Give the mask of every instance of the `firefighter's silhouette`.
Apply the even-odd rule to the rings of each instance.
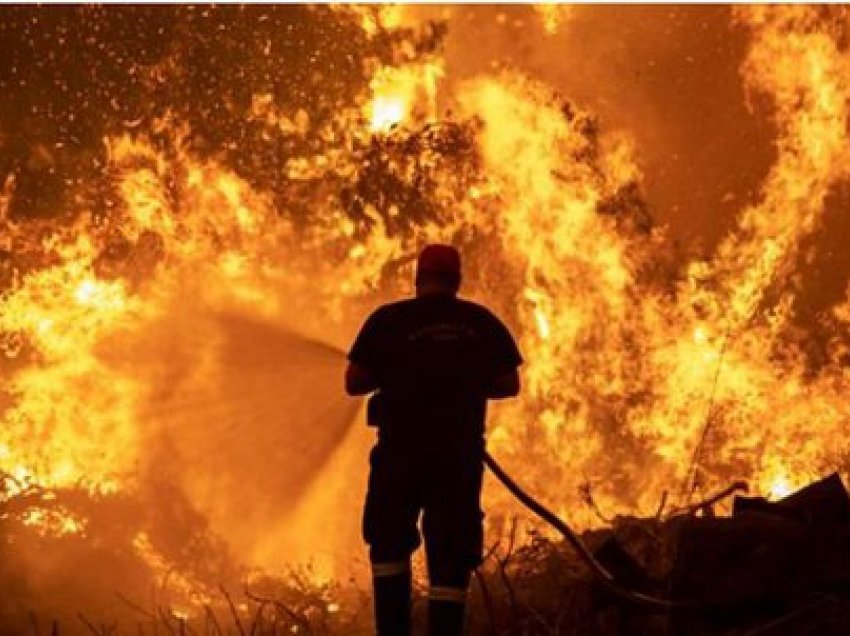
[[[469,577],[482,558],[482,514],[480,505],[486,400],[515,396],[519,391],[518,367],[523,361],[512,337],[502,322],[483,306],[457,298],[461,277],[460,253],[452,246],[435,244],[424,247],[417,260],[415,297],[380,307],[365,321],[350,351],[345,383],[350,395],[374,393],[369,402],[369,422],[378,428],[378,440],[370,456],[371,469],[363,519],[363,535],[369,546],[373,575],[376,629],[380,636],[410,634],[411,575],[409,559],[420,543],[419,517],[425,544],[429,581],[428,632],[434,636],[450,636],[462,633]]]

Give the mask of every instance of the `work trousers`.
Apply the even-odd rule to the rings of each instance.
[[[481,563],[483,534],[480,501],[483,465],[483,440],[470,444],[394,443],[381,440],[372,451],[370,459],[371,467],[363,519],[363,536],[369,547],[375,582],[378,634],[407,634],[410,626],[404,624],[404,587],[409,585],[409,563],[411,555],[421,543],[419,528],[420,515],[430,585],[429,598],[429,632],[446,634],[459,633],[463,620],[463,609],[470,572]],[[392,597],[400,600],[380,604],[382,593],[387,600]],[[406,610],[409,615],[409,591]],[[385,625],[381,630],[382,614]]]

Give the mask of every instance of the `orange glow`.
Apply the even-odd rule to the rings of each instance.
[[[233,426],[221,435],[234,449],[251,441],[252,427],[286,426],[286,414],[240,402],[235,378],[256,373],[257,394],[283,393],[276,365],[252,350],[251,369],[228,367],[233,352],[216,319],[234,314],[302,333],[341,348],[369,307],[410,290],[412,258],[426,240],[459,243],[470,266],[463,292],[504,314],[524,353],[522,398],[494,409],[489,428],[489,446],[524,483],[583,529],[601,523],[580,494],[590,486],[597,506],[612,514],[652,514],[666,491],[689,500],[743,478],[755,494],[778,499],[826,472],[847,470],[850,372],[837,345],[816,369],[807,363],[804,343],[791,337],[801,247],[821,224],[828,195],[850,176],[850,62],[847,51],[813,8],[753,7],[734,11],[752,37],[741,74],[747,90],[770,101],[776,129],[776,158],[753,202],[741,205],[734,228],[710,254],[654,275],[670,244],[662,228],[639,228],[623,201],[642,187],[639,149],[625,131],[611,132],[582,105],[566,104],[549,86],[510,69],[443,84],[449,67],[437,52],[412,62],[370,63],[370,78],[355,102],[322,124],[305,110],[284,111],[267,91],[252,97],[246,119],[300,141],[310,132],[327,144],[281,151],[273,185],[256,184],[215,158],[203,158],[189,149],[190,124],[170,115],[156,122],[157,136],[131,131],[104,138],[107,173],[117,201],[104,220],[86,209],[66,210],[69,221],[12,220],[7,212],[10,181],[0,197],[0,249],[29,257],[0,295],[0,352],[7,359],[0,386],[9,403],[0,414],[0,469],[10,476],[3,495],[12,498],[33,484],[49,488],[84,486],[93,493],[112,494],[134,489],[140,474],[174,470],[184,491],[226,532],[228,515],[216,498],[217,479],[239,478],[204,465],[203,433],[179,428],[184,421],[161,405],[211,409],[211,420]],[[422,182],[433,205],[416,211],[363,197],[355,214],[343,206],[337,186],[373,166],[353,151],[371,147],[392,169],[398,191]],[[467,132],[470,146],[451,164],[423,140],[428,125]],[[399,8],[352,7],[368,38],[405,22]],[[31,510],[24,522],[59,534],[87,532],[86,519]],[[325,521],[310,506],[331,510],[324,487],[309,483],[292,509],[314,527]],[[279,184],[301,187],[312,196],[304,229],[274,191]],[[572,13],[544,4],[535,9],[547,33],[556,33]],[[154,569],[168,566],[142,531],[134,547]],[[410,166],[393,159],[391,142],[417,134]],[[489,511],[515,513],[515,504],[495,490],[486,494]],[[250,545],[241,557],[266,562],[277,533],[264,546]],[[323,584],[334,576],[334,563],[320,555],[314,581]],[[832,310],[850,324],[850,302]],[[445,101],[453,115],[440,115]]]
[[[572,16],[575,10],[573,6],[554,3],[546,3],[544,4],[538,4],[534,5],[534,9],[537,13],[543,25],[545,32],[550,35],[554,35],[558,33],[563,23],[569,20]]]
[[[374,132],[387,132],[394,126],[410,122],[411,118],[433,120],[436,115],[436,100],[437,84],[443,73],[441,64],[435,62],[401,67],[383,67],[376,72],[371,81],[372,98],[368,106],[368,115],[370,130]]]

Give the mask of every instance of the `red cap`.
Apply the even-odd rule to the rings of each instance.
[[[450,274],[459,276],[461,272],[461,266],[460,255],[457,249],[449,245],[441,244],[432,244],[425,246],[419,255],[417,262],[417,272],[426,272],[444,274]]]

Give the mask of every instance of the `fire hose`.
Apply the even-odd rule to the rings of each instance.
[[[655,596],[627,588],[618,583],[614,575],[601,563],[595,557],[575,531],[565,522],[521,487],[485,449],[484,456],[484,463],[491,472],[516,499],[537,516],[560,533],[589,568],[592,573],[610,592],[623,599],[633,603],[661,610],[704,610],[732,605],[736,602],[731,600],[699,601],[674,600]]]
[[[595,577],[610,592],[622,599],[634,604],[657,610],[670,611],[702,611],[722,609],[740,605],[769,600],[768,597],[728,598],[680,600],[662,597],[628,588],[619,583],[616,578],[593,554],[574,530],[564,521],[521,487],[516,482],[492,456],[485,449],[484,456],[484,463],[491,472],[520,503],[546,523],[558,531],[573,548]],[[741,488],[742,482],[737,482],[718,496],[725,496]]]

